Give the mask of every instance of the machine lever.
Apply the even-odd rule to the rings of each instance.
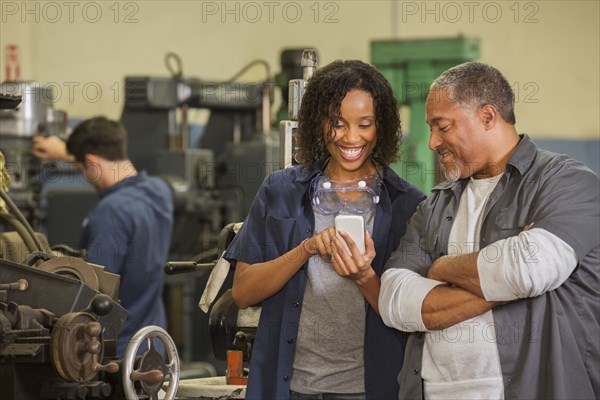
[[[0,290],[14,290],[23,291],[27,290],[27,289],[29,285],[28,281],[24,279],[19,279],[18,281],[14,283],[0,284]]]
[[[105,365],[99,364],[98,365],[97,363],[95,367],[96,371],[105,371],[112,374],[119,372],[120,368],[118,364],[113,362],[111,362]]]
[[[207,269],[212,269],[216,264],[216,262],[204,263],[197,263],[193,261],[175,261],[173,262],[168,262],[164,267],[164,272],[169,275],[192,272]]]
[[[145,382],[149,384],[154,384],[162,382],[164,378],[163,372],[159,370],[151,370],[146,372],[134,371],[131,373],[130,378],[133,382],[140,381]]]

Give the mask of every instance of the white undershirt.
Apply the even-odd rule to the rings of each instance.
[[[443,330],[426,332],[423,353],[422,376],[424,380],[424,394],[426,399],[472,399],[476,398],[493,399],[504,399],[502,375],[495,334],[492,310],[481,315],[467,320]],[[478,251],[481,227],[485,206],[491,193],[500,179],[501,175],[488,179],[471,179],[460,199],[458,210],[449,236],[448,255],[462,255]]]

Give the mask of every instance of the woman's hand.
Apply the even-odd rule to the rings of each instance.
[[[368,232],[365,232],[365,254],[360,254],[355,243],[349,235],[343,231],[339,231],[340,235],[345,241],[351,254],[346,251],[338,238],[334,235],[333,239],[334,249],[331,259],[333,267],[340,276],[347,277],[355,281],[359,282],[372,274],[371,263],[376,254],[374,244]]]
[[[330,259],[335,250],[335,245],[334,240],[336,237],[335,227],[328,227],[305,242],[306,249],[309,253],[314,254],[320,254],[323,259],[326,260]]]
[[[348,278],[354,281],[365,298],[374,310],[379,314],[378,303],[378,299],[380,287],[380,281],[371,264],[376,255],[374,243],[368,232],[365,232],[365,250],[364,254],[360,254],[356,245],[352,239],[347,233],[340,231],[340,235],[347,244],[350,254],[345,249],[340,240],[336,235],[335,227],[329,227],[323,231],[303,243],[307,252],[316,254],[319,253],[323,259],[327,259],[331,260],[332,265],[338,275]]]

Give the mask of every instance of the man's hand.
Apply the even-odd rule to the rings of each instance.
[[[479,251],[460,255],[447,255],[439,258],[433,263],[428,272],[427,277],[439,281],[448,283],[466,290],[484,299],[484,296],[481,287],[477,261],[478,259]],[[521,230],[526,231],[530,229],[535,225],[532,221]]]
[[[56,136],[52,135],[47,137],[41,136],[34,136],[32,139],[32,147],[31,151],[33,155],[41,159],[50,161],[63,160],[73,162],[75,161],[73,156],[68,153],[66,148],[66,144],[63,140]]]
[[[489,302],[482,298],[461,288],[445,285],[440,285],[432,289],[427,295],[423,301],[422,308],[422,319],[425,326],[428,330],[442,330],[480,315],[503,303]]]
[[[435,261],[429,269],[427,277],[436,280],[448,283],[452,285],[460,287],[482,298],[484,298],[481,288],[477,266],[477,259],[479,252],[475,252],[462,255],[449,255],[441,257]]]

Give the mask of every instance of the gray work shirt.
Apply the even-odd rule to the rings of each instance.
[[[569,278],[558,288],[536,297],[514,301],[493,309],[497,344],[501,365],[506,398],[600,398],[600,392],[600,184],[597,176],[583,164],[568,157],[541,150],[526,135],[522,135],[521,140],[508,162],[503,176],[491,195],[484,211],[480,239],[480,248],[518,234],[530,223],[559,237],[575,250],[579,263]],[[469,180],[460,180],[455,182],[445,182],[435,187],[430,197],[421,204],[408,225],[407,230],[398,247],[384,268],[406,268],[425,277],[433,261],[447,253],[449,236],[462,192]],[[417,332],[410,335],[405,352],[405,361],[399,376],[400,399],[415,399],[423,397],[421,371],[424,334]]]

